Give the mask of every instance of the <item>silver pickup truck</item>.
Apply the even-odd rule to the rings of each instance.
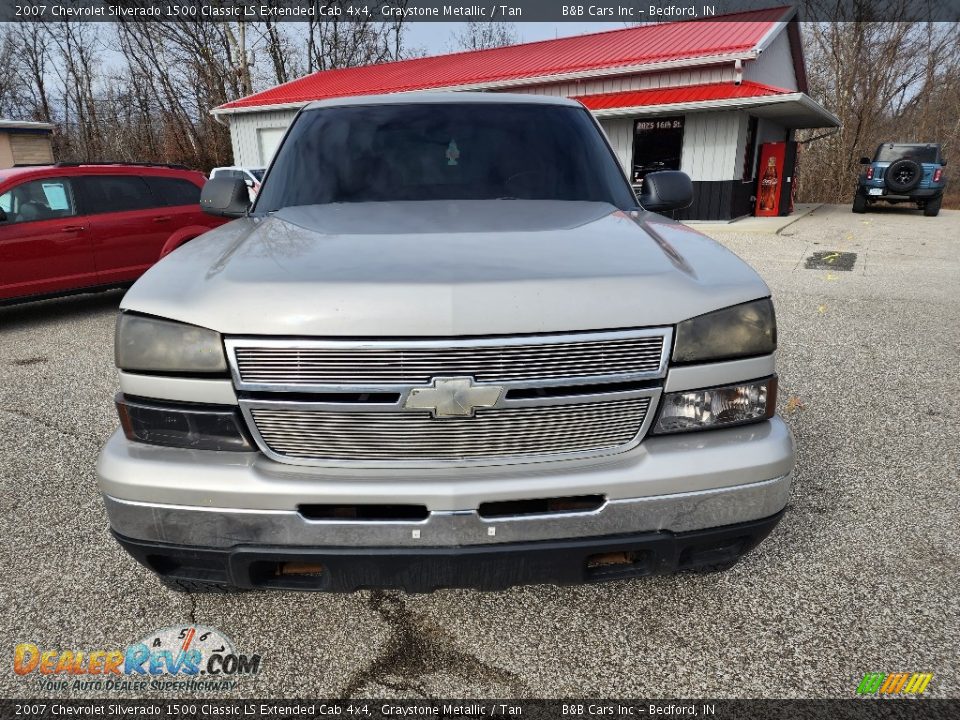
[[[751,268],[716,242],[659,214],[691,203],[690,179],[675,171],[649,174],[638,202],[599,126],[586,109],[571,100],[520,95],[459,93],[377,96],[317,102],[302,110],[289,129],[252,208],[242,180],[213,178],[202,191],[206,211],[237,218],[178,249],[147,272],[126,294],[118,317],[115,348],[121,391],[116,399],[121,425],[100,453],[98,475],[113,533],[122,546],[173,588],[190,591],[259,588],[347,591],[370,587],[396,587],[415,592],[444,587],[501,588],[524,583],[578,583],[729,566],[763,539],[780,519],[790,491],[795,448],[788,427],[776,415],[776,325],[769,289]]]

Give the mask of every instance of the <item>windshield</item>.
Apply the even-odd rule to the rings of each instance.
[[[296,120],[272,167],[270,181],[263,186],[255,209],[258,213],[275,211],[285,207],[332,203],[440,200],[523,199],[607,202],[623,209],[637,207],[622,171],[586,109],[545,104],[471,103],[451,104],[415,103],[325,108],[307,111]]]
[[[905,158],[914,160],[920,163],[938,163],[938,152],[936,146],[912,145],[883,145],[878,148],[874,162],[892,162]]]

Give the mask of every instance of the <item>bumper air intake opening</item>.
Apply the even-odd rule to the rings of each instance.
[[[329,573],[325,565],[315,562],[307,562],[293,561],[287,562],[265,561],[255,561],[249,565],[249,579],[251,584],[256,587],[287,589],[319,589],[325,586],[329,580]]]
[[[747,537],[731,538],[721,544],[714,544],[707,546],[699,546],[695,545],[686,547],[681,553],[678,562],[677,570],[693,570],[714,567],[723,567],[734,564],[737,559],[756,544]]]
[[[298,511],[306,520],[327,521],[422,521],[427,519],[430,513],[425,505],[397,505],[375,504],[342,505],[330,504],[311,504],[298,506]]]
[[[229,581],[228,573],[222,565],[210,562],[208,558],[202,553],[190,553],[189,551],[178,556],[168,555],[148,554],[143,557],[141,562],[158,575],[164,577],[185,578],[215,582],[225,582]]]
[[[602,494],[577,496],[523,500],[489,502],[480,504],[478,511],[479,516],[486,519],[549,514],[588,513],[597,510],[605,504],[605,498]]]
[[[590,555],[586,561],[587,580],[604,580],[623,579],[653,574],[653,570],[650,553],[642,551],[617,551]]]

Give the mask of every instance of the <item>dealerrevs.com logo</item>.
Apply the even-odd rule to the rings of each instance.
[[[167,690],[180,692],[191,690],[230,690],[237,686],[239,677],[258,674],[260,670],[261,655],[238,653],[229,637],[214,628],[196,625],[186,625],[160,629],[123,649],[102,649],[82,650],[41,648],[37,644],[26,642],[18,644],[14,649],[13,670],[18,675],[37,680],[37,689],[45,692],[86,690],[95,691],[125,691]]]

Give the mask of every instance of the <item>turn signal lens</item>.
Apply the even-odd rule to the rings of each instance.
[[[240,451],[251,451],[256,450],[248,439],[236,410],[228,406],[213,406],[155,403],[146,401],[132,400],[120,394],[115,400],[122,427],[128,440],[147,444],[201,450]]]
[[[762,381],[691,391],[666,394],[652,433],[658,434],[677,433],[720,428],[758,422],[773,417],[776,408],[777,378],[773,377]]]

